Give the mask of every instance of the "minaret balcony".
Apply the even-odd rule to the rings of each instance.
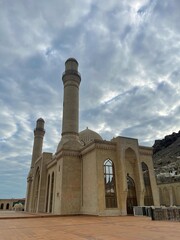
[[[80,77],[81,80],[81,75],[78,71],[74,70],[66,70],[64,73],[63,71],[62,78],[65,76],[70,75],[75,75],[79,77]]]

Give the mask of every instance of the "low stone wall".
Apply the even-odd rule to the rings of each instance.
[[[139,207],[134,207],[134,215],[137,216],[147,216],[151,217],[152,220],[158,220],[175,221],[180,221],[180,207],[161,207],[157,208],[153,207],[145,207],[137,206]]]
[[[176,221],[180,221],[180,208],[175,208],[169,207],[171,208],[158,208],[152,209],[152,220],[165,220]]]

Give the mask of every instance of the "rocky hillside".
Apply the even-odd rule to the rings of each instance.
[[[154,154],[166,148],[172,144],[177,140],[178,140],[179,137],[180,139],[180,131],[177,133],[174,132],[170,135],[164,136],[166,137],[161,140],[155,140],[155,142],[153,146],[153,150]]]
[[[173,133],[170,135],[164,136],[166,137],[161,140],[156,140],[153,146],[153,160],[158,183],[164,183],[180,181],[180,131],[177,133]]]

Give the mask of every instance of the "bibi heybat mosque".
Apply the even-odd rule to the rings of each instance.
[[[73,58],[69,58],[65,63],[65,71],[62,76],[64,88],[63,111],[63,115],[61,139],[57,147],[55,154],[42,152],[43,142],[43,138],[45,133],[44,126],[44,121],[42,118],[38,119],[34,131],[34,141],[31,165],[27,181],[26,211],[31,212],[44,212],[63,215],[80,214],[86,214],[104,216],[113,216],[133,214],[133,206],[159,206],[159,194],[154,173],[152,157],[152,148],[139,145],[137,139],[118,136],[109,141],[103,140],[99,134],[87,128],[83,131],[79,133],[79,89],[81,78],[78,68],[78,64],[77,60]]]

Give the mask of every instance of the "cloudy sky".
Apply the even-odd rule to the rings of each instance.
[[[109,140],[114,136],[120,135],[139,139],[139,144],[148,146],[152,146],[155,139],[162,138],[166,135],[180,130],[180,25],[180,0],[113,0],[109,1],[93,0],[0,0],[0,198],[14,198],[25,197],[26,187],[26,179],[30,165],[33,140],[33,130],[38,117],[44,118],[46,132],[43,151],[54,153],[60,139],[61,131],[63,88],[61,77],[65,60],[70,57],[75,57],[79,63],[79,70],[82,76],[80,91],[80,131],[87,127],[100,133],[103,139]]]

